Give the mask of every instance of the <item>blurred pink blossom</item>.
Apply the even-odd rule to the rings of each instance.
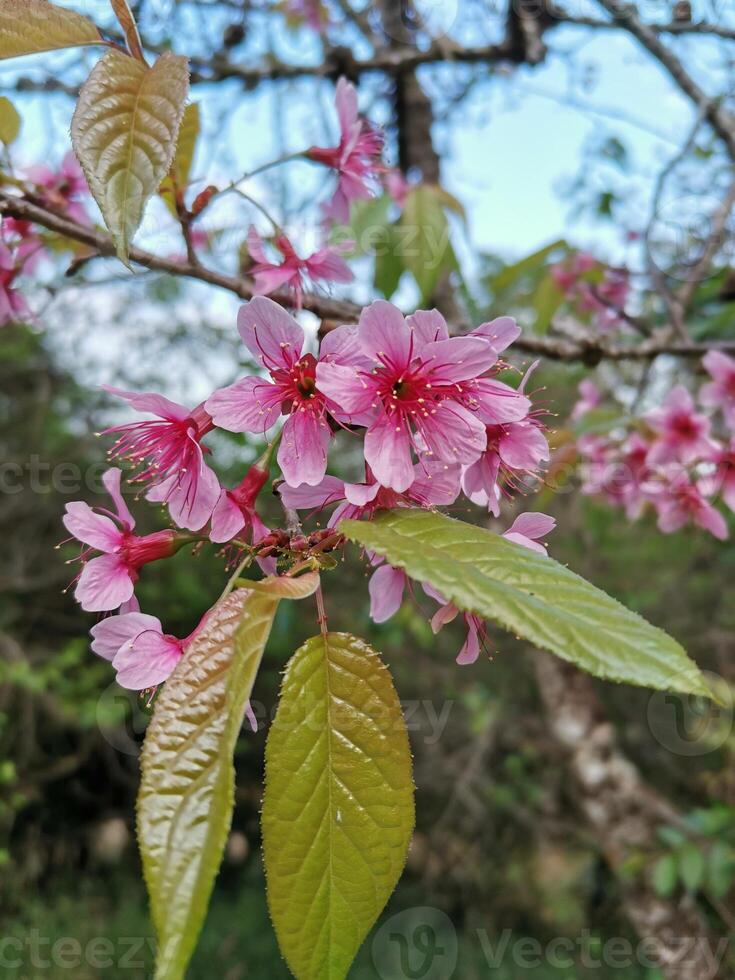
[[[340,139],[337,146],[328,148],[312,147],[305,153],[308,158],[331,168],[337,173],[338,185],[331,200],[324,208],[325,218],[336,222],[345,223],[349,221],[350,205],[353,200],[368,199],[373,196],[373,181],[383,169],[381,162],[384,138],[371,124],[359,116],[356,88],[342,76],[337,83],[335,100],[340,128]]]
[[[297,308],[301,308],[303,292],[308,285],[322,282],[348,283],[354,279],[354,275],[344,260],[340,257],[336,248],[327,246],[320,249],[304,260],[297,254],[289,239],[283,234],[278,235],[272,243],[283,257],[281,262],[271,262],[265,252],[263,242],[255,228],[251,227],[248,234],[248,250],[255,263],[248,271],[255,278],[255,293],[266,295],[286,285],[294,294]]]

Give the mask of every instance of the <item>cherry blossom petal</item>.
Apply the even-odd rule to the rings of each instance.
[[[300,280],[298,271],[289,265],[270,265],[266,267],[254,270],[254,293],[261,295],[267,295],[284,285],[293,281],[293,285],[298,285]]]
[[[373,407],[375,399],[375,390],[367,377],[353,367],[330,362],[319,361],[316,368],[316,388],[349,416],[369,412]]]
[[[282,404],[282,395],[277,386],[258,376],[249,376],[239,380],[231,385],[215,391],[205,402],[205,409],[211,415],[216,426],[234,432],[264,432],[273,426],[280,416]]]
[[[157,685],[168,679],[182,655],[183,651],[181,643],[173,637],[163,634],[158,630],[150,629],[141,632],[122,646],[113,660],[113,666],[117,672],[117,683],[122,687],[132,690],[140,690]]]
[[[424,345],[421,349],[421,357],[431,374],[431,381],[435,384],[450,384],[476,378],[495,364],[496,356],[491,346],[479,338],[460,337],[447,340],[441,340]]]
[[[238,330],[246,346],[256,360],[270,371],[288,369],[300,357],[304,342],[304,334],[300,325],[280,305],[265,297],[259,296],[242,305],[238,314]]]
[[[460,493],[461,485],[461,465],[436,462],[421,462],[414,467],[415,479],[406,495],[421,506],[447,506],[455,502]]]
[[[116,555],[105,554],[91,560],[84,565],[75,590],[75,597],[85,611],[92,612],[113,611],[133,596],[134,586],[129,570],[120,557]]]
[[[476,413],[485,424],[494,425],[524,420],[532,407],[531,402],[526,396],[506,384],[490,378],[480,378],[469,388],[472,400],[477,404]]]
[[[541,461],[549,460],[550,454],[547,440],[542,430],[536,425],[530,422],[511,425],[499,441],[498,451],[503,463],[512,469],[525,470],[535,470]]]
[[[327,463],[327,455],[331,434],[329,427],[324,417],[320,417],[310,410],[297,410],[291,414],[285,422],[277,459],[287,484],[296,487],[304,483],[313,486],[320,484],[325,475]]]
[[[521,335],[521,330],[513,317],[501,316],[489,322],[482,324],[470,332],[470,336],[478,336],[489,341],[495,352],[499,354],[512,344]]]
[[[438,404],[429,417],[422,420],[421,433],[435,460],[451,463],[457,462],[470,463],[479,458],[487,444],[486,428],[475,415],[458,403],[446,401]]]
[[[410,329],[413,330],[421,345],[449,339],[449,333],[446,321],[441,313],[437,309],[417,311],[406,318],[406,322]]]
[[[258,263],[268,264],[269,260],[264,248],[263,240],[254,225],[250,225],[247,236],[247,247],[249,255]]]
[[[305,261],[306,270],[313,279],[319,279],[339,283],[348,283],[354,280],[354,273],[343,259],[333,253],[331,249],[322,249]]]
[[[358,325],[359,339],[363,352],[373,360],[390,363],[392,367],[399,368],[407,366],[415,351],[415,338],[397,307],[386,301],[380,300],[373,303],[363,310]]]
[[[326,361],[354,367],[363,366],[368,370],[372,363],[362,354],[358,334],[358,329],[356,325],[342,325],[328,332],[321,342],[320,351],[320,362]]]
[[[405,423],[399,416],[395,417],[385,414],[368,429],[365,437],[364,450],[366,460],[378,482],[401,493],[409,489],[414,477],[411,453],[411,436]]]
[[[702,363],[705,369],[716,382],[724,383],[731,382],[735,379],[735,359],[732,358],[719,351],[711,350],[703,357]]]
[[[340,77],[337,83],[335,97],[335,104],[338,116],[341,133],[343,137],[348,137],[359,118],[358,111],[358,98],[355,86],[344,77]]]
[[[719,540],[727,540],[729,536],[729,532],[727,522],[721,513],[708,502],[703,501],[701,506],[695,516],[695,523],[701,528],[710,532],[713,536]]]
[[[371,602],[370,609],[370,615],[375,623],[383,623],[392,617],[398,610],[402,604],[404,589],[406,582],[405,573],[401,570],[386,564],[380,566],[371,576],[369,584],[369,590]]]
[[[511,533],[521,534],[530,539],[538,539],[543,537],[552,532],[556,526],[556,520],[552,517],[539,512],[526,512],[519,515],[505,534],[505,536]]]
[[[106,471],[102,478],[103,485],[112,499],[115,506],[117,515],[121,521],[127,526],[128,530],[133,530],[136,525],[135,519],[128,508],[126,503],[122,495],[121,484],[122,471],[118,468],[111,468]]]
[[[125,400],[137,411],[152,414],[164,419],[180,421],[186,419],[190,414],[190,410],[157,393],[138,393],[103,384],[101,388],[107,392]]]
[[[452,622],[459,615],[459,609],[452,602],[445,602],[436,612],[430,620],[430,624],[432,631],[436,634],[446,625]],[[442,603],[443,599],[437,594],[427,593]],[[425,585],[424,590],[427,591]]]
[[[731,470],[722,481],[721,492],[722,499],[728,508],[735,513],[735,470]]]
[[[210,540],[216,543],[222,543],[230,541],[241,531],[245,524],[245,519],[241,509],[227,491],[223,490],[212,512],[211,519]]]
[[[476,617],[471,615],[466,615],[465,619],[468,629],[467,637],[456,659],[456,663],[463,666],[472,664],[478,659],[480,651],[479,632],[479,623]]]
[[[344,499],[345,493],[345,483],[336,477],[328,475],[318,485],[312,486],[306,484],[296,487],[292,487],[287,484],[281,485],[278,490],[279,495],[286,506],[297,510],[312,509],[319,509],[333,503]]]
[[[103,619],[90,629],[93,640],[91,647],[92,651],[107,660],[112,661],[122,645],[132,639],[144,630],[155,630],[162,632],[160,621],[156,617],[138,612],[130,612],[111,616]]]
[[[197,452],[191,466],[185,471],[174,474],[150,488],[146,494],[146,500],[164,503],[168,506],[171,517],[178,526],[193,531],[198,531],[208,522],[219,498],[221,489],[217,477],[204,461],[203,454],[200,447],[196,444]]]
[[[466,494],[472,498],[477,493],[491,494],[498,480],[500,461],[499,456],[493,451],[487,451],[479,459],[464,470],[462,481],[463,488]]]
[[[354,484],[344,483],[344,495],[348,502],[358,507],[363,507],[374,500],[377,496],[380,490],[380,484],[376,483],[370,484]]]
[[[63,522],[68,531],[79,541],[97,550],[109,553],[113,552],[121,545],[123,538],[123,534],[109,518],[94,512],[86,502],[75,501],[67,504]]]

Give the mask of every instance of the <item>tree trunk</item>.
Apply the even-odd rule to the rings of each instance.
[[[629,853],[656,847],[656,829],[663,823],[677,821],[676,811],[643,780],[636,767],[621,752],[613,726],[606,718],[591,678],[574,667],[549,654],[537,654],[536,673],[552,733],[567,753],[580,805],[595,835],[604,858],[614,872],[620,873]],[[668,980],[711,980],[722,975],[720,967],[728,946],[728,939],[719,939],[710,933],[691,898],[663,898],[657,895],[643,874],[632,881],[620,874],[625,911],[640,938],[646,943],[645,955],[659,965]]]
[[[431,132],[434,118],[431,101],[422,88],[414,70],[406,69],[395,73],[393,97],[399,167],[404,174],[414,171],[420,173],[425,183],[439,185],[441,176],[440,158],[434,146]],[[414,46],[416,21],[413,6],[409,0],[379,0],[379,6],[384,33],[389,44],[393,46]],[[449,273],[443,273],[434,290],[432,301],[448,320],[458,323],[461,319]]]

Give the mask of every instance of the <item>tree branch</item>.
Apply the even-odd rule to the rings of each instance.
[[[601,338],[570,339],[551,337],[533,337],[525,335],[514,342],[514,350],[562,362],[582,362],[591,366],[603,361],[651,360],[661,355],[698,358],[713,349],[735,354],[735,339],[722,342],[668,342],[653,338],[638,344],[611,344]],[[0,190],[0,215],[31,222],[57,234],[88,246],[95,256],[114,257],[117,251],[109,236],[90,227],[82,225],[23,197]],[[131,262],[148,269],[202,282],[221,288],[246,301],[254,296],[253,283],[248,277],[227,275],[209,268],[198,262],[161,257],[134,246],[129,253]],[[356,323],[362,308],[355,303],[312,293],[304,293],[302,307],[323,319],[322,332],[326,333],[341,323]],[[279,291],[272,295],[273,299],[285,306],[293,306],[288,293]],[[469,325],[458,323],[454,327],[459,331]]]
[[[724,143],[731,158],[735,161],[735,118],[722,105],[719,100],[709,96],[690,75],[682,62],[660,39],[656,32],[639,18],[635,6],[631,4],[621,5],[620,0],[598,0],[599,4],[612,16],[614,22],[621,24],[665,69],[679,88],[694,104]]]

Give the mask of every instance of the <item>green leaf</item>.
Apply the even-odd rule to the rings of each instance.
[[[659,896],[666,897],[670,896],[675,890],[678,878],[678,872],[676,858],[672,855],[666,855],[658,860],[653,868],[652,879],[653,886],[655,891]]]
[[[179,129],[189,88],[189,76],[186,58],[165,52],[151,69],[139,61],[117,51],[110,51],[97,64],[82,88],[72,122],[72,142],[92,192],[115,242],[119,257],[126,262],[130,243],[141,222],[146,203],[159,188],[172,163]]]
[[[707,883],[709,888],[717,898],[724,898],[729,892],[735,880],[735,850],[724,841],[715,841],[710,849],[707,864]]]
[[[206,625],[188,649],[160,694],[146,735],[142,758],[142,775],[138,803],[138,836],[158,944],[156,979],[177,980],[183,977],[203,921],[230,827],[234,796],[233,752],[280,598],[240,589],[214,608]]]
[[[444,188],[438,185],[427,185],[431,191],[445,208],[457,214],[465,223],[467,219],[466,211],[463,204],[457,198]]]
[[[376,653],[362,641],[346,634],[330,634],[311,639],[292,657],[285,674],[278,711],[268,737],[262,823],[269,906],[282,951],[297,980],[343,980],[362,941],[386,903],[401,874],[414,824],[414,809],[411,755],[402,711],[389,673]]]
[[[565,300],[565,293],[558,287],[551,274],[547,274],[540,282],[532,298],[532,304],[536,314],[534,322],[535,332],[542,335],[547,333],[554,315]]]
[[[682,847],[678,854],[678,863],[679,875],[687,891],[694,892],[698,890],[704,878],[705,870],[705,858],[703,852],[696,844],[689,842]]]
[[[393,565],[404,569],[413,579],[430,584],[459,607],[497,622],[509,630],[571,662],[597,677],[665,690],[711,695],[698,669],[676,641],[562,565],[487,530],[430,511],[403,509],[386,513],[369,522],[343,521],[337,528],[350,539],[383,556]]]
[[[569,246],[565,240],[557,240],[545,246],[515,263],[507,266],[489,280],[489,285],[495,294],[503,292],[519,280],[545,266],[548,259],[558,250],[568,254]]]
[[[19,134],[21,126],[21,118],[11,101],[5,97],[0,97],[0,141],[6,145],[12,144],[17,138]]]
[[[401,248],[403,237],[396,225],[387,225],[384,229],[384,239],[379,249],[376,250],[375,260],[374,283],[375,287],[386,299],[390,299],[397,289],[401,278],[406,269],[401,256]]]
[[[200,129],[200,115],[198,103],[190,103],[185,109],[178,135],[175,155],[168,173],[162,182],[159,191],[166,205],[175,217],[178,216],[176,201],[177,192],[182,192],[186,189],[189,182],[193,160]]]
[[[449,242],[449,225],[442,202],[429,186],[421,185],[410,190],[399,224],[406,234],[403,241],[402,256],[405,266],[412,274],[419,288],[423,302],[429,300],[446,265]]]
[[[677,849],[683,845],[686,841],[687,837],[680,829],[669,826],[662,826],[657,829],[657,835],[668,847]]]
[[[8,58],[71,47],[104,43],[97,27],[87,18],[77,13],[54,5],[44,0],[1,0],[0,5],[0,59]]]
[[[355,244],[350,254],[354,256],[370,255],[384,247],[389,221],[388,216],[392,201],[388,194],[379,197],[352,203],[349,224],[335,226],[330,236],[330,243],[339,244],[349,241]]]

